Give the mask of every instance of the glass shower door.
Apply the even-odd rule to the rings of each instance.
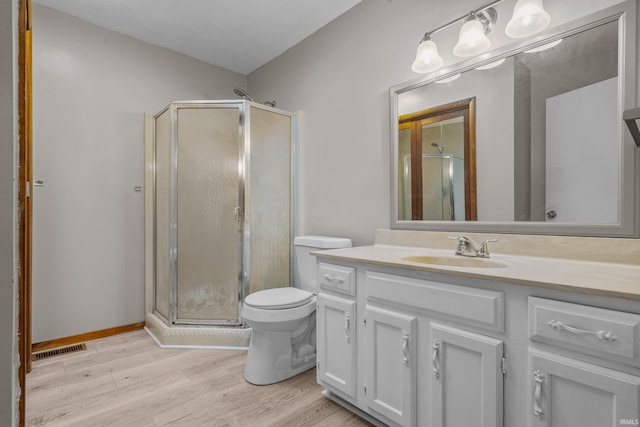
[[[239,214],[240,205],[240,111],[237,105],[232,108],[213,108],[209,104],[206,108],[178,108],[177,113],[177,179],[176,184],[177,210],[177,273],[176,324],[219,324],[230,325],[239,324],[240,239],[241,225]]]
[[[169,324],[240,325],[239,308],[241,277],[241,173],[241,104],[204,104],[187,102],[172,104],[156,117],[155,126],[154,168],[155,206],[155,265],[154,312]]]

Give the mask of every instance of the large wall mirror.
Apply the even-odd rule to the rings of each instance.
[[[467,61],[460,67],[391,88],[392,172],[391,228],[412,229],[536,234],[637,237],[639,153],[622,120],[622,111],[636,106],[636,1],[627,1],[587,17],[551,30],[541,36],[501,48],[475,61]]]

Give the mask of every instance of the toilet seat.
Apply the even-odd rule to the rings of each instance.
[[[312,293],[297,288],[289,287],[269,289],[253,293],[245,297],[244,304],[257,309],[266,310],[279,310],[295,308],[302,306],[310,302],[314,296]]]

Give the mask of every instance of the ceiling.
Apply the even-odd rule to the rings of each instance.
[[[273,59],[359,3],[362,0],[33,0],[34,3],[49,7],[119,33],[125,34],[152,44],[170,49],[218,66],[246,75]]]

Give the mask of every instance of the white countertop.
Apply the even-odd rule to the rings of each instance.
[[[423,247],[377,244],[370,246],[365,246],[315,252],[320,259],[331,259],[365,263],[407,269],[424,271],[531,286],[603,296],[640,300],[640,264],[589,261],[520,255],[492,254],[489,261],[504,263],[506,267],[494,268],[461,267],[411,262],[402,259],[407,257],[419,256],[455,257],[453,250],[434,249]]]

